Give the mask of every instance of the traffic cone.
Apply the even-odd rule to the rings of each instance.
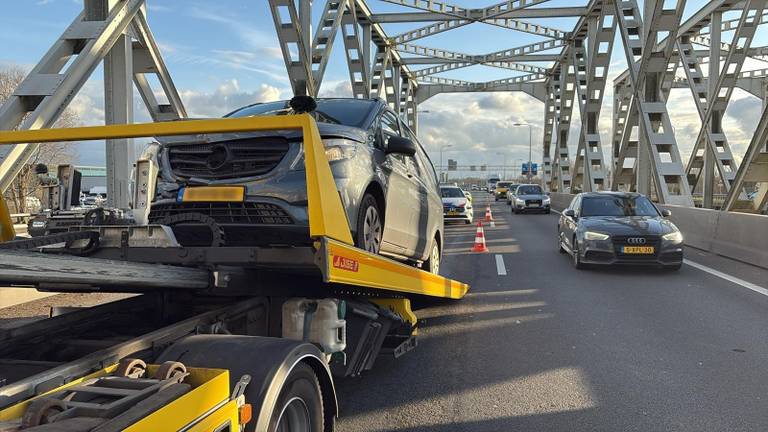
[[[493,220],[490,206],[488,206],[486,210],[485,219],[486,222],[490,222]]]
[[[486,246],[486,242],[485,241],[483,228],[482,221],[478,221],[475,242],[470,252],[475,252],[479,253],[490,252]]]

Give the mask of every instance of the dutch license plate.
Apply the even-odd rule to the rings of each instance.
[[[187,187],[183,189],[182,202],[240,202],[244,201],[245,195],[245,188],[241,186],[203,186],[199,187]]]
[[[447,215],[452,216],[454,216],[458,214],[458,212],[456,211],[448,211]]]
[[[621,251],[625,254],[652,254],[655,252],[655,248],[652,246],[623,246]]]

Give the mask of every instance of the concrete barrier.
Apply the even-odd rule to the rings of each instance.
[[[708,251],[723,256],[752,264],[764,268],[768,268],[768,216],[733,212],[725,212],[714,210],[668,205],[663,206],[672,212],[671,220],[676,224],[683,234],[687,245]]]
[[[551,208],[558,211],[562,211],[564,209],[569,206],[571,201],[575,195],[571,194],[559,193],[551,193],[550,197],[551,199]]]
[[[683,234],[686,245],[709,252],[755,265],[764,268],[768,268],[768,216],[731,212],[672,205],[661,205],[658,207],[669,209],[672,213],[670,218]],[[551,205],[553,209],[561,211],[568,206],[575,195],[558,193],[551,193]]]

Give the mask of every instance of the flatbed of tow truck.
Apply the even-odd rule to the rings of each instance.
[[[416,347],[417,323],[409,304],[412,296],[461,299],[469,286],[354,247],[346,218],[313,118],[308,114],[286,116],[193,121],[26,131],[0,132],[0,144],[87,140],[204,133],[299,129],[303,132],[311,246],[276,248],[180,247],[171,230],[161,225],[81,225],[61,234],[27,240],[14,240],[8,234],[1,199],[0,209],[0,282],[50,291],[101,292],[134,292],[140,295],[0,331],[0,431],[204,430],[209,431],[236,430],[332,430],[337,409],[332,376],[354,376],[372,368],[379,355],[399,356]],[[135,215],[151,207],[153,160],[138,161]],[[147,390],[142,399],[127,390],[145,384],[176,391],[154,394]],[[155,376],[163,364],[187,371],[185,376]],[[101,408],[120,399],[132,417]],[[124,366],[133,361],[151,365],[127,374]],[[291,328],[299,334],[285,334]]]

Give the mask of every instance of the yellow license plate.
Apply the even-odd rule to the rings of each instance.
[[[447,215],[452,216],[458,215],[458,212],[454,211],[449,211],[447,214]]]
[[[202,186],[200,187],[187,187],[183,189],[182,202],[242,202],[245,198],[245,188],[242,186]]]
[[[624,246],[621,251],[625,254],[652,254],[655,252],[655,248],[652,246]]]

